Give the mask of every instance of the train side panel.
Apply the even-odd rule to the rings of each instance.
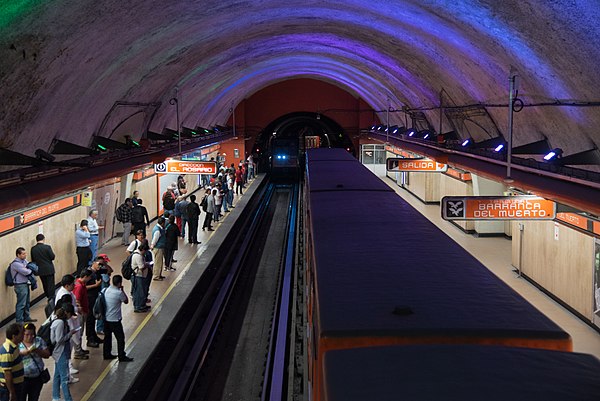
[[[324,393],[320,398],[327,401],[342,401],[377,400],[382,401],[403,399],[415,401],[423,400],[500,401],[529,401],[533,400],[556,401],[572,400],[587,401],[597,400],[600,393],[600,361],[591,355],[553,351],[503,347],[491,347],[467,345],[455,346],[440,345],[420,346],[399,346],[330,351],[324,355]]]

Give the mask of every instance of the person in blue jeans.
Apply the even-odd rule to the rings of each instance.
[[[28,262],[26,259],[27,254],[25,249],[19,246],[16,250],[16,257],[12,263],[10,264],[11,274],[13,278],[14,288],[17,298],[16,307],[15,305],[16,322],[21,323],[29,321],[33,322],[30,316],[30,293],[28,276],[32,275],[32,271],[27,266]]]
[[[50,319],[54,318],[51,327],[51,341],[56,345],[51,356],[55,361],[55,369],[53,381],[52,396],[53,401],[60,399],[60,394],[62,390],[65,401],[72,401],[72,397],[69,388],[69,361],[71,353],[70,339],[77,329],[69,331],[68,327],[67,320],[76,315],[72,303],[64,303],[57,307],[53,315]]]

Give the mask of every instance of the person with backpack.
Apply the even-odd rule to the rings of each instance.
[[[14,291],[16,295],[17,299],[15,307],[16,323],[30,322],[34,322],[37,320],[30,317],[30,293],[28,276],[32,274],[32,270],[27,268],[28,262],[26,258],[27,254],[26,250],[22,247],[18,247],[16,250],[16,257],[10,265],[10,274],[13,279]]]
[[[131,219],[133,228],[133,232],[136,233],[141,230],[144,234],[144,237],[146,234],[146,227],[149,227],[150,223],[149,216],[147,210],[143,205],[142,199],[138,199],[136,204],[131,211]]]
[[[54,318],[51,325],[50,332],[50,337],[51,343],[55,345],[52,353],[52,357],[55,362],[55,368],[53,382],[52,397],[54,401],[60,399],[60,393],[62,388],[65,401],[72,401],[72,397],[69,388],[69,362],[71,351],[71,336],[76,333],[78,329],[69,330],[67,321],[76,315],[72,304],[66,303],[55,309]]]
[[[132,288],[134,312],[137,313],[143,313],[150,310],[150,306],[146,306],[145,279],[148,273],[148,267],[145,260],[144,254],[148,251],[148,247],[145,243],[141,243],[133,253],[131,260],[131,264],[133,272],[132,279]],[[174,220],[174,216],[170,217]]]
[[[129,239],[131,232],[132,225],[131,220],[131,213],[133,206],[131,198],[126,198],[123,204],[118,207],[116,211],[116,219],[123,224],[123,234],[121,244],[126,247],[129,243]]]
[[[49,373],[44,364],[43,358],[47,359],[51,356],[51,352],[43,339],[36,335],[36,326],[32,323],[26,323],[24,326],[24,333],[23,340],[19,345],[20,353],[23,359],[24,373],[25,377],[24,386],[25,394],[22,400],[33,401],[38,401],[43,386],[50,378]]]

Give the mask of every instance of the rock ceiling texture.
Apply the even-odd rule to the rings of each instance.
[[[319,79],[333,84],[364,100],[375,109],[437,107],[442,88],[455,105],[508,103],[508,79],[511,66],[519,77],[519,97],[527,104],[562,102],[566,105],[528,107],[515,115],[515,146],[548,137],[552,147],[561,147],[566,155],[600,146],[600,9],[600,0],[344,0],[336,1],[258,0],[248,1],[180,0],[166,1],[144,0],[6,0],[0,3],[0,146],[32,155],[36,148],[48,149],[53,138],[88,146],[116,101],[160,104],[149,128],[159,132],[165,127],[175,128],[174,108],[168,104],[175,87],[179,88],[182,124],[192,127],[225,124],[230,115],[230,107],[271,84],[298,77]],[[507,107],[488,108],[500,131],[507,134]],[[391,124],[403,124],[402,113],[391,113]],[[433,119],[438,110],[427,115]]]

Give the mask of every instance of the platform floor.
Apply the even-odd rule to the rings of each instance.
[[[524,279],[518,278],[510,264],[511,244],[509,240],[502,238],[477,238],[463,232],[450,223],[441,219],[438,205],[426,205],[385,176],[380,178],[436,225],[443,230],[493,272],[573,336],[574,351],[592,354],[600,359],[600,334]],[[152,310],[148,313],[143,314],[133,313],[132,303],[123,306],[123,319],[126,341],[126,348],[130,349],[138,341],[144,341],[139,334],[160,309],[162,304],[184,274],[192,266],[192,261],[201,256],[215,232],[204,232],[200,230],[198,235],[202,245],[190,245],[180,239],[180,247],[175,256],[178,261],[175,265],[177,272],[163,272],[167,278],[163,281],[152,281],[150,292]],[[118,361],[103,361],[102,356],[102,348],[90,348],[90,360],[73,360],[73,364],[80,372],[75,375],[80,381],[69,386],[74,400],[88,400],[98,386],[107,375],[118,373]],[[120,237],[108,242],[99,252],[108,254],[116,271],[120,271],[121,262],[126,256],[125,247],[120,245]],[[38,327],[44,319],[43,307],[46,303],[42,301],[32,307],[31,311],[32,317],[38,319]],[[51,400],[52,381],[44,386],[40,400]],[[53,359],[48,359],[46,364],[52,375],[54,368]],[[219,223],[214,227],[219,230]]]

